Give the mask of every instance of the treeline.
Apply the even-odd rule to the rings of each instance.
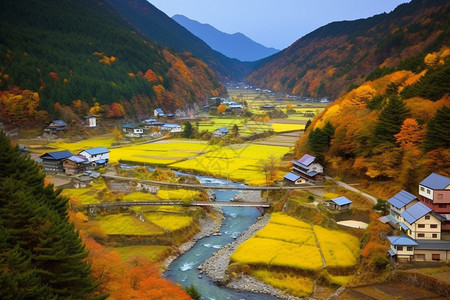
[[[137,96],[147,97],[151,107],[162,106],[166,108],[183,107],[187,101],[194,102],[209,96],[222,95],[225,91],[212,72],[205,64],[186,53],[181,55],[166,50],[148,40],[127,23],[106,3],[89,0],[75,1],[70,0],[22,1],[4,0],[0,12],[0,90],[7,90],[12,84],[22,89],[40,93],[40,108],[54,115],[54,105],[57,101],[63,106],[71,105],[74,100],[81,100],[91,106],[96,102],[103,104],[128,101],[133,106],[133,98]],[[151,79],[145,76],[149,70],[156,76]],[[188,72],[189,80],[179,81]]]
[[[372,81],[368,81],[353,90],[324,110],[309,126],[306,134],[296,144],[296,155],[300,156],[306,152],[313,154],[325,163],[330,174],[382,181],[391,180],[397,183],[394,188],[396,193],[401,187],[414,192],[419,181],[432,172],[437,172],[450,177],[450,160],[450,101],[448,82],[444,83],[441,79],[448,68],[450,57],[450,51],[447,46],[442,49],[424,56],[425,70],[417,74],[410,71],[396,71]],[[422,93],[426,85],[430,91],[435,87],[433,97],[426,98]],[[439,79],[435,74],[440,74]]]

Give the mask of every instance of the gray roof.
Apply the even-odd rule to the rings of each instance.
[[[415,249],[424,250],[450,250],[450,241],[436,240],[417,240],[418,246],[417,245]]]
[[[422,185],[431,189],[437,190],[444,189],[450,185],[450,178],[444,176],[436,173],[432,173],[421,182],[420,181],[420,185]]]
[[[57,160],[61,160],[69,157],[73,155],[70,151],[66,150],[62,150],[64,151],[49,152],[45,153],[40,156],[40,158],[44,159]]]
[[[399,209],[405,206],[413,201],[418,198],[414,195],[413,195],[406,191],[402,190],[394,196],[387,201],[390,204]]]

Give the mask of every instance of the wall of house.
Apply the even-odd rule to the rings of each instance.
[[[439,254],[439,260],[446,260],[450,259],[450,250],[432,250],[416,249],[414,253],[415,255],[415,260],[418,261],[428,261],[433,261],[433,254]]]
[[[93,155],[91,155],[87,152],[85,151],[81,151],[83,152],[79,152],[81,153],[79,154],[84,156],[91,162],[98,160],[104,159],[109,161],[109,153],[105,153]]]
[[[433,198],[433,190],[421,185],[419,185],[419,195],[427,198],[431,200],[435,200]]]
[[[45,172],[49,172],[56,173],[60,172],[62,173],[64,172],[62,164],[63,163],[59,160],[43,160],[43,167]]]
[[[412,237],[415,239],[430,239],[437,240],[441,239],[441,222],[431,214],[427,214],[418,220],[411,226],[412,232]],[[432,228],[431,225],[435,225],[436,227],[437,228]],[[420,228],[422,224],[423,228]],[[435,234],[435,237],[433,237],[433,234]],[[428,221],[427,217],[429,217]]]
[[[314,163],[309,166],[308,167],[309,171],[315,171],[319,173],[323,173],[323,166],[321,164],[317,163]]]

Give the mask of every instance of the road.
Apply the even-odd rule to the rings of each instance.
[[[345,188],[349,190],[354,192],[359,193],[365,197],[369,199],[375,204],[377,204],[377,198],[371,195],[361,191],[341,181],[339,181],[331,177],[327,176],[325,176],[326,179],[331,180],[340,186]]]

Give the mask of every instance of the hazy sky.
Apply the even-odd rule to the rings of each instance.
[[[226,33],[232,33],[241,32],[257,42],[269,47],[281,49],[286,48],[298,39],[316,29],[333,21],[352,20],[369,17],[384,12],[388,13],[400,4],[410,2],[409,0],[147,0],[170,17],[176,14],[182,14],[189,18],[203,23],[207,23]]]

